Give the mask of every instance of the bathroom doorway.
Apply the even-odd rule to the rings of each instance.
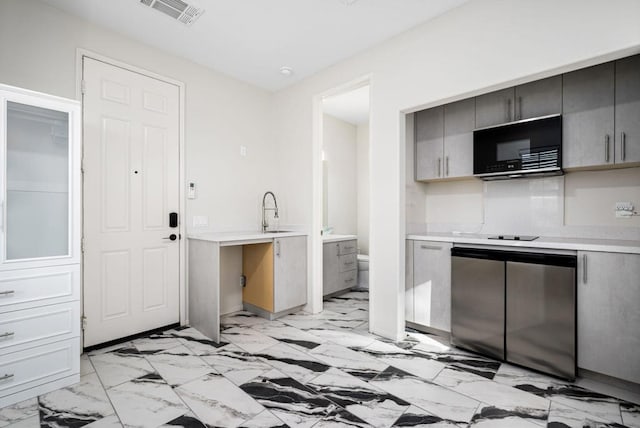
[[[356,82],[321,96],[318,129],[319,133],[318,180],[317,206],[322,213],[317,213],[322,232],[318,269],[322,274],[321,288],[323,307],[333,311],[341,310],[341,296],[353,290],[363,291],[362,296],[367,300],[362,302],[368,317],[368,295],[369,273],[368,266],[369,244],[369,173],[370,86],[368,78]]]

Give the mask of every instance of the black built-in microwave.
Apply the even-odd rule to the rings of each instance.
[[[473,134],[473,155],[474,175],[486,180],[493,179],[505,179],[533,175],[562,175],[562,115],[553,115],[532,119],[528,119],[475,130]]]

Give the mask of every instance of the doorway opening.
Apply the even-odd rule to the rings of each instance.
[[[368,298],[369,280],[369,174],[370,82],[367,76],[316,97],[317,106],[314,159],[315,166],[314,185],[314,222],[323,233],[314,245],[314,276],[316,287],[312,295],[319,311],[323,308],[334,311],[341,311],[340,296],[354,298],[358,295],[346,295],[353,290],[364,291],[362,305],[363,321],[367,321],[369,312]]]

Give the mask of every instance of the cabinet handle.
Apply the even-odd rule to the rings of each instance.
[[[450,157],[446,156],[445,161],[445,175],[448,176],[449,176],[449,158]]]
[[[3,231],[4,229],[4,202],[0,202],[0,231]]]
[[[0,377],[0,381],[6,380],[14,377],[14,374],[6,374]]]
[[[340,247],[339,243],[336,243],[337,253],[338,256],[342,255],[340,253]]]
[[[626,136],[625,132],[621,132],[621,139],[622,153],[622,157],[621,155],[623,162],[626,158]]]
[[[440,177],[441,175],[441,159],[439,156],[438,161],[438,171],[437,176]]]
[[[279,257],[280,257],[280,241],[278,240],[275,241],[276,249],[276,256]]]
[[[520,120],[523,118],[522,111],[522,97],[518,97],[518,109],[519,111],[517,119]]]
[[[509,122],[513,119],[511,119],[512,115],[511,108],[511,102],[512,104],[511,98],[508,98],[507,101],[507,113],[506,118],[507,116],[507,122]]]
[[[587,254],[583,254],[583,283],[587,284]]]
[[[353,261],[349,261],[351,262],[346,262],[343,264],[348,265],[352,265],[356,263]]]
[[[6,296],[14,294],[16,292],[13,290],[7,290],[5,291],[0,291],[0,296]]]
[[[1,334],[0,333],[0,338],[7,338],[12,336],[16,333],[12,332],[6,332]]]
[[[606,135],[605,136],[605,161],[608,162],[609,162],[609,156],[610,138],[608,134]]]
[[[425,244],[421,245],[420,246],[421,249],[436,250],[441,250],[442,248],[441,246],[429,245],[423,245]]]

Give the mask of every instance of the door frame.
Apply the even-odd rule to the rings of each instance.
[[[373,75],[368,73],[317,94],[312,97],[312,133],[313,137],[312,144],[312,214],[311,253],[311,278],[308,296],[308,302],[305,309],[313,313],[317,313],[323,311],[323,242],[322,235],[317,232],[323,229],[323,168],[322,164],[323,134],[323,99],[329,97],[352,91],[363,86],[369,86],[369,132],[371,129],[372,118],[371,111],[371,97],[373,82]],[[369,304],[369,318],[372,318],[371,306]],[[369,165],[371,155],[369,151]],[[371,131],[368,138],[371,140]]]
[[[83,48],[76,48],[76,99],[82,103],[83,60],[85,57],[102,62],[106,64],[139,74],[177,86],[179,90],[179,197],[180,220],[178,233],[182,237],[179,241],[179,319],[181,325],[188,325],[189,321],[187,310],[188,293],[187,286],[188,279],[187,274],[186,243],[187,239],[186,232],[186,197],[184,189],[186,185],[185,164],[185,86],[184,82],[173,79],[156,73],[106,56]],[[84,256],[81,251],[82,258],[81,265],[81,303],[82,314],[84,318]],[[81,134],[84,139],[84,108],[82,104]],[[82,214],[82,220],[81,231],[84,239],[84,219]],[[81,145],[82,160],[84,155],[84,140]],[[82,179],[81,200],[84,190],[84,183]],[[84,199],[80,203],[84,214]]]

